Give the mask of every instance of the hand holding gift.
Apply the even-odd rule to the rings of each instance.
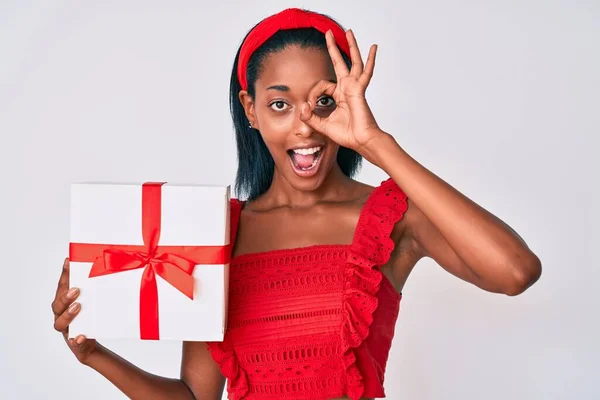
[[[76,288],[69,289],[69,260],[65,259],[59,280],[54,300],[51,307],[54,315],[54,329],[61,332],[70,349],[81,363],[85,364],[88,358],[96,349],[96,340],[92,339],[87,339],[82,334],[74,338],[68,338],[68,329],[70,324],[77,315],[81,309],[81,305],[76,301],[80,291]]]

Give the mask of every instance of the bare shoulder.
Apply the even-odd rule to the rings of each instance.
[[[224,388],[225,382],[225,378],[222,374],[218,365],[214,360],[205,342],[200,342],[184,341],[182,345],[181,378],[194,395],[196,399],[214,399],[221,398]]]
[[[373,192],[377,188],[374,186],[357,181],[353,181],[352,189],[351,189],[349,197],[350,201],[352,202],[361,209],[362,209],[369,198]]]

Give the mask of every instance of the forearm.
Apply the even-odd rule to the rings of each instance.
[[[535,266],[537,259],[518,235],[501,220],[471,200],[416,161],[402,149],[390,135],[385,134],[380,136],[376,145],[377,151],[373,150],[370,158],[392,178],[436,227],[455,252],[474,273],[484,279],[497,277],[500,271],[510,271],[518,274],[536,270]]]
[[[112,383],[129,398],[135,400],[161,400],[165,399],[174,400],[195,400],[194,396],[187,386],[182,380],[163,377],[151,374],[139,368],[113,352],[97,343],[97,348],[86,363],[86,365],[100,373]]]

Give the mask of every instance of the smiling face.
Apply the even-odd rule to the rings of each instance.
[[[303,48],[293,45],[270,55],[265,59],[255,85],[255,98],[253,99],[244,91],[240,91],[240,100],[253,127],[258,129],[275,162],[275,173],[281,175],[293,187],[300,190],[314,190],[322,184],[333,168],[338,168],[337,157],[338,145],[300,120],[301,106],[308,98],[309,91],[320,79],[335,82],[336,78],[330,56],[325,49]],[[317,100],[315,114],[326,118],[335,108],[335,101],[329,96],[324,95]]]

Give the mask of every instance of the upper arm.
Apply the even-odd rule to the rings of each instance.
[[[463,261],[452,248],[440,232],[424,213],[413,203],[408,199],[409,206],[404,218],[408,229],[408,233],[414,242],[414,246],[421,257],[428,257],[432,259],[448,272],[457,277],[473,284],[477,284],[479,278]]]
[[[184,341],[182,347],[181,376],[182,381],[187,385],[194,395],[197,400],[208,400],[221,399],[225,382],[225,378],[222,374],[218,365],[213,359],[209,351],[205,342],[198,342]]]

